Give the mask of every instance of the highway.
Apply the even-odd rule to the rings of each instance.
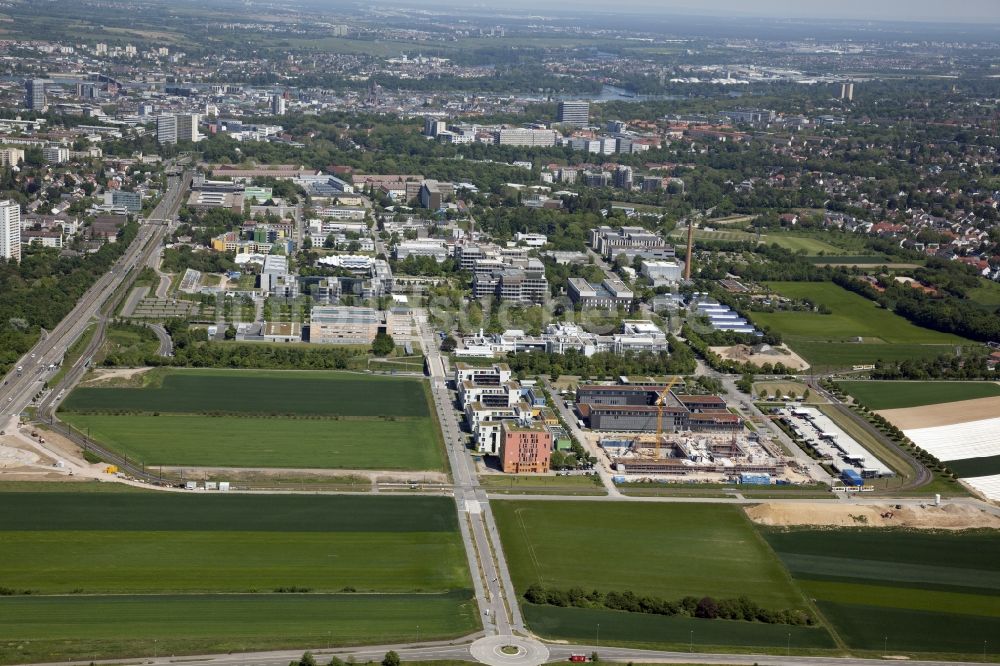
[[[98,329],[86,351],[64,376],[58,387],[53,387],[39,405],[39,415],[44,414],[55,409],[64,394],[84,373],[91,356],[101,343],[108,313],[102,311],[116,292],[135,278],[140,267],[146,265],[159,250],[163,239],[182,201],[182,195],[190,183],[190,174],[182,177],[170,177],[167,190],[152,215],[143,222],[134,241],[108,272],[99,278],[86,292],[70,313],[50,332],[43,332],[39,340],[31,350],[23,356],[5,378],[0,390],[0,422],[21,413],[43,389],[45,382],[56,373],[55,368],[61,364],[67,351],[83,333],[94,318],[98,317]]]

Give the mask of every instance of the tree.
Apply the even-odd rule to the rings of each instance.
[[[336,656],[332,656],[329,666],[346,666],[346,664],[343,660]]]
[[[457,345],[455,338],[449,335],[445,337],[441,344],[440,349],[443,352],[451,352],[456,349]]]
[[[317,666],[317,662],[311,653],[307,651],[303,655],[300,660],[290,662],[289,666]]]
[[[372,344],[372,352],[377,356],[387,356],[392,353],[395,347],[394,339],[388,334],[380,331],[376,336]]]
[[[225,331],[224,336],[226,340],[235,340],[237,334],[237,330],[234,326],[230,324]]]
[[[389,650],[385,655],[381,663],[384,666],[401,666],[401,661],[399,655],[394,651]]]

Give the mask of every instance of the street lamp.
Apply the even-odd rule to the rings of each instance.
[[[601,624],[597,623],[596,643],[596,646],[599,650],[599,635],[600,625]]]
[[[887,652],[887,636],[888,635],[884,636],[884,646],[883,653]]]
[[[689,635],[689,652],[693,652],[693,630],[690,630]]]

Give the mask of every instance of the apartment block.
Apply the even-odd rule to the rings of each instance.
[[[526,425],[508,421],[501,425],[500,454],[502,468],[505,473],[545,473],[549,471],[552,446],[552,434],[542,425]]]

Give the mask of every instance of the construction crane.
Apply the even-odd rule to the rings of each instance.
[[[659,460],[663,433],[663,412],[667,401],[667,397],[671,390],[682,378],[679,376],[674,376],[667,384],[661,393],[660,392],[654,404],[657,408],[657,422],[656,435],[654,443],[654,458]]]

